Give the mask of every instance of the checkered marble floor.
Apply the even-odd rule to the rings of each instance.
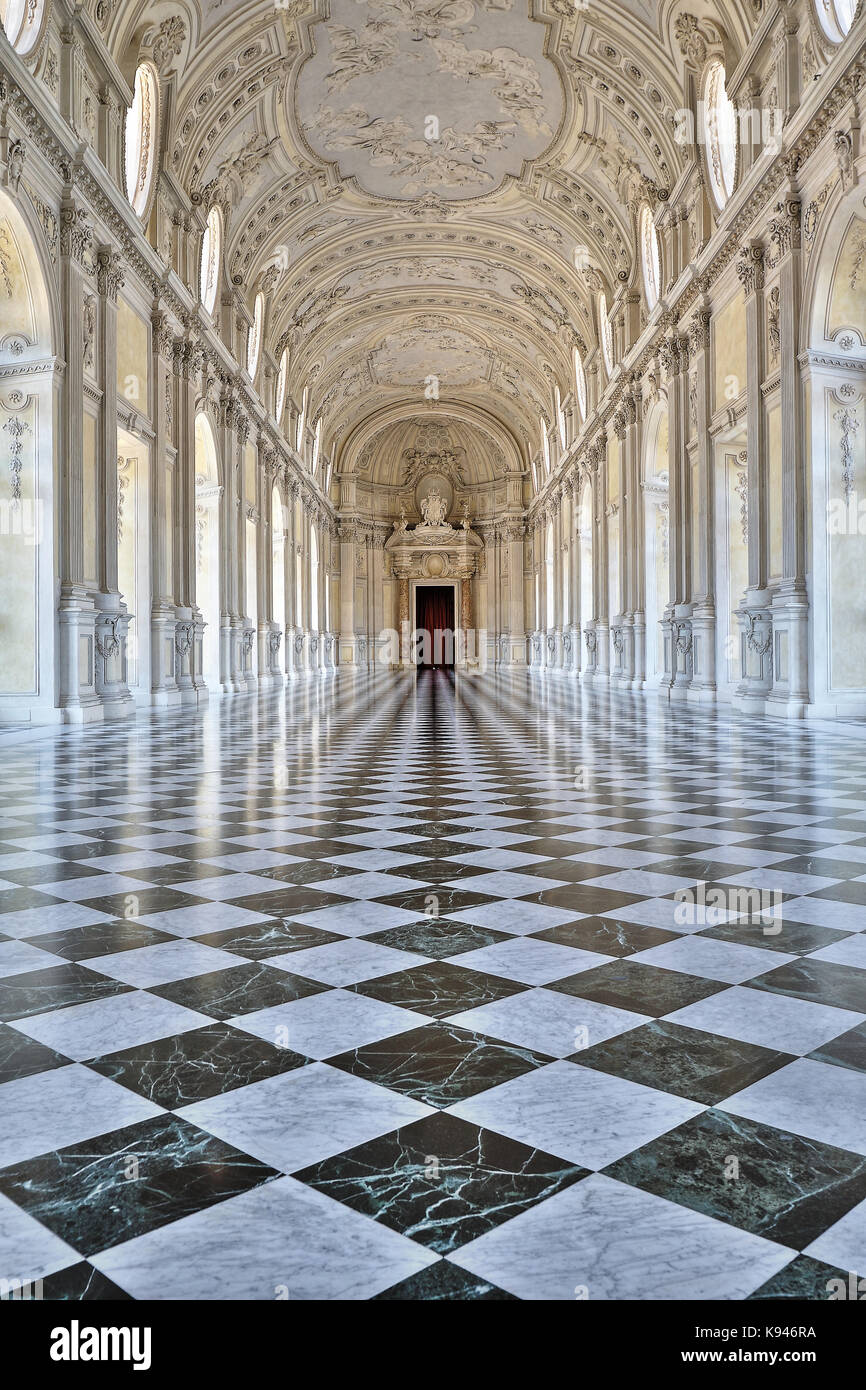
[[[866,1273],[866,742],[839,732],[662,705],[519,674],[466,679],[435,671],[414,677],[344,675],[191,713],[143,713],[131,724],[0,740],[0,1277],[42,1281],[45,1299],[827,1299],[828,1280]],[[771,924],[733,907],[684,921],[675,893],[694,886],[774,892],[782,908]]]

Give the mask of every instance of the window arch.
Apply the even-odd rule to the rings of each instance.
[[[703,86],[703,105],[708,176],[714,199],[719,210],[725,206],[734,190],[737,170],[737,120],[735,108],[727,94],[725,68],[720,59],[713,59],[707,66]]]
[[[608,377],[612,375],[614,368],[614,357],[612,333],[608,313],[606,296],[604,291],[600,291],[598,296],[597,303],[599,322],[599,333],[603,360]]]
[[[827,37],[834,43],[840,42],[850,32],[857,6],[856,0],[815,0],[816,10],[820,26]]]
[[[648,203],[644,203],[641,207],[639,219],[639,241],[641,254],[644,288],[648,307],[651,313],[660,298],[661,274],[659,240],[652,211]]]
[[[310,583],[310,609],[311,631],[319,632],[319,547],[316,527],[312,526],[310,532],[310,565],[309,569]]]
[[[249,329],[247,347],[247,373],[252,380],[255,376],[258,368],[261,353],[263,324],[265,307],[265,298],[264,293],[260,291],[255,298],[253,322]]]
[[[0,22],[12,47],[22,56],[31,52],[41,36],[46,7],[45,0],[0,0]]]
[[[134,210],[140,217],[144,217],[148,207],[156,167],[159,97],[158,79],[154,68],[148,63],[141,63],[136,70],[132,103],[128,109],[125,122],[125,177],[127,198]]]
[[[562,406],[561,393],[557,382],[554,387],[555,407],[559,439],[562,450],[566,450],[566,426],[565,417]]]
[[[315,477],[318,465],[321,445],[322,421],[321,416],[316,423],[315,427],[313,448],[311,466],[311,474]]]
[[[281,355],[278,373],[276,396],[275,416],[278,423],[281,422],[286,400],[287,388],[288,351],[286,347]]]
[[[574,348],[573,355],[574,378],[575,384],[575,393],[582,421],[585,421],[587,412],[587,390],[585,373],[579,348]]]
[[[207,312],[212,313],[215,306],[219,280],[219,274],[222,252],[222,240],[223,230],[222,215],[218,206],[213,204],[208,214],[202,245],[200,275],[200,295],[203,306]]]
[[[298,454],[303,455],[304,437],[305,433],[309,391],[309,387],[305,387],[303,391],[301,410],[298,417],[296,436],[296,450]]]

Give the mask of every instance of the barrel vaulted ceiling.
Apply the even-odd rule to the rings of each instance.
[[[598,340],[593,305],[600,288],[610,303],[618,286],[637,284],[636,217],[641,202],[664,202],[683,169],[684,150],[675,142],[676,111],[683,106],[684,66],[675,27],[683,11],[715,24],[735,57],[761,17],[762,0],[372,0],[123,0],[112,12],[107,35],[119,63],[127,71],[146,32],[175,17],[176,52],[164,109],[163,145],[168,173],[202,206],[217,199],[227,211],[226,272],[248,304],[262,287],[267,297],[266,344],[275,359],[289,347],[289,389],[297,400],[309,388],[309,419],[322,415],[327,448],[374,436],[376,414],[409,418],[430,409],[424,384],[438,377],[440,408],[509,438],[523,461],[538,447],[539,414],[549,418],[553,381],[567,394],[574,346],[587,356]],[[429,117],[438,120],[438,139],[430,139]]]

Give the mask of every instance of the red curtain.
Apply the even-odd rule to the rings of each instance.
[[[450,586],[433,586],[419,585],[416,589],[416,626],[419,632],[425,631],[429,636],[419,644],[419,663],[425,665],[443,665],[452,666],[454,662],[454,638],[455,618],[454,589]]]

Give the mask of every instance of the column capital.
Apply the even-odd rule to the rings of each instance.
[[[764,269],[765,249],[763,243],[758,240],[754,240],[741,247],[736,265],[736,272],[744,292],[747,296],[763,288],[764,280]]]
[[[112,246],[104,245],[98,248],[96,259],[97,263],[97,288],[100,295],[116,302],[118,294],[124,283],[124,264],[123,257]]]
[[[769,236],[775,247],[773,259],[774,264],[792,251],[799,250],[801,246],[801,219],[802,205],[799,197],[791,196],[783,199],[776,204],[775,212],[769,223]]]

